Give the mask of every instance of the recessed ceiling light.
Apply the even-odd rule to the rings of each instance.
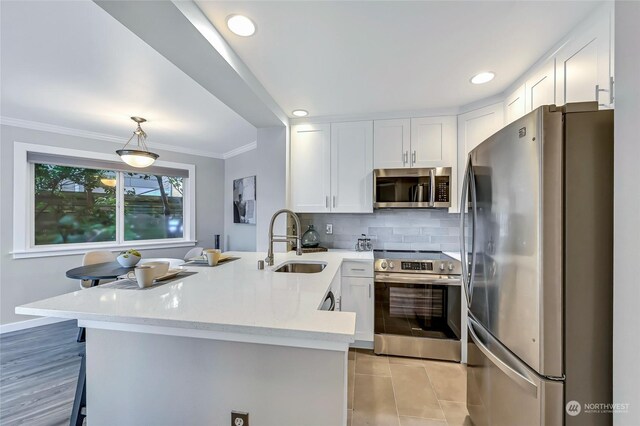
[[[230,15],[227,19],[227,25],[230,30],[236,35],[246,37],[251,36],[255,33],[256,27],[252,20],[245,16],[241,15]]]
[[[471,78],[471,83],[476,84],[483,84],[488,82],[494,79],[495,75],[493,72],[481,72]]]
[[[299,109],[292,111],[292,114],[297,117],[305,117],[308,115],[308,111],[302,109]]]

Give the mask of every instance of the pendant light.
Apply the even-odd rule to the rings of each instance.
[[[116,152],[124,162],[133,167],[142,168],[152,165],[159,156],[158,154],[149,151],[145,143],[147,135],[141,127],[140,124],[147,121],[143,118],[134,116],[130,118],[137,123],[137,127],[133,134],[122,149],[116,151]],[[134,137],[137,137],[137,145],[136,149],[127,149],[127,147]]]

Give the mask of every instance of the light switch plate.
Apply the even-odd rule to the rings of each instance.
[[[331,224],[326,224],[326,226],[325,230],[326,234],[333,234],[333,225]]]

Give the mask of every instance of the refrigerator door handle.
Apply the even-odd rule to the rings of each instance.
[[[469,334],[475,344],[482,353],[497,367],[514,382],[537,397],[538,395],[538,386],[533,381],[512,367],[489,350],[476,333],[474,329],[480,327],[478,323],[470,316],[468,319],[468,328]]]
[[[468,291],[469,295],[469,306],[471,306],[473,296],[474,282],[476,266],[476,253],[477,231],[477,198],[474,172],[471,158],[469,158],[469,163],[468,167],[469,173],[469,189],[471,194],[472,210],[471,249],[471,269],[469,279]]]
[[[469,281],[467,256],[465,230],[465,215],[464,210],[466,206],[468,209],[468,197],[467,193],[468,187],[469,176],[470,158],[469,160],[464,175],[460,205],[460,250],[461,258],[462,278],[461,280],[464,294],[467,301],[467,306],[470,306],[470,302],[468,282]]]

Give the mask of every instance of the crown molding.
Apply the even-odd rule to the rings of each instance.
[[[4,116],[0,116],[0,124],[33,130],[42,131],[66,135],[105,141],[117,144],[123,144],[127,142],[128,138],[101,133],[60,126],[39,122],[8,117]],[[229,151],[225,153],[221,153],[189,148],[188,148],[153,142],[153,147],[162,150],[220,159],[224,159],[232,157],[256,148],[256,141]]]
[[[226,161],[226,159],[234,157],[241,154],[252,150],[257,148],[257,142],[254,142],[247,144],[233,150],[224,153],[223,157]]]

